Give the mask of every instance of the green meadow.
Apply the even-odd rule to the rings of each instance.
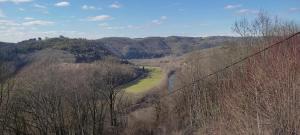
[[[146,70],[148,70],[148,72],[147,76],[144,77],[130,83],[125,86],[125,91],[128,93],[134,94],[138,94],[143,93],[151,89],[160,84],[164,76],[162,71],[161,68],[157,67],[145,67]]]

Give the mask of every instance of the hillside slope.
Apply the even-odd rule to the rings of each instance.
[[[102,44],[109,50],[120,57],[127,59],[136,59],[153,58],[157,58],[165,56],[174,55],[180,55],[196,50],[210,48],[222,45],[224,42],[229,41],[235,40],[238,38],[228,37],[220,37],[222,36],[204,38],[200,37],[181,37],[173,36],[171,37],[156,37],[138,38],[134,39],[126,38],[106,38],[95,40],[100,44]]]
[[[58,60],[64,53],[71,55],[75,58],[75,62],[80,63],[91,62],[96,60],[100,60],[108,56],[117,57],[120,59],[143,59],[158,58],[166,56],[174,55],[178,56],[195,50],[199,50],[219,46],[224,44],[225,42],[234,40],[237,38],[229,37],[209,37],[205,38],[197,37],[179,37],[175,36],[169,37],[163,37],[131,38],[125,38],[117,37],[105,38],[97,40],[75,39],[67,38],[62,36],[58,38],[52,38],[43,40],[39,39],[31,39],[27,40],[17,43],[8,43],[0,42],[0,60],[6,62],[13,71],[15,71],[21,68],[35,59],[31,57],[43,56],[45,55],[33,55],[40,51],[47,52],[47,56],[52,55],[56,55]],[[57,53],[58,52],[52,54],[51,51],[41,51],[46,49],[49,50],[57,50],[62,55],[57,55]],[[66,59],[63,56],[61,59]]]

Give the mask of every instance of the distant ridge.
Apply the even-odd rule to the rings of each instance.
[[[103,59],[105,57],[110,56],[117,57],[121,59],[141,59],[158,58],[173,55],[177,56],[194,51],[219,46],[224,44],[224,42],[231,41],[239,38],[231,37],[217,36],[204,38],[202,37],[182,37],[178,36],[162,37],[131,38],[121,37],[112,37],[93,40],[82,39],[78,38],[74,39],[61,36],[57,38],[51,38],[42,40],[41,38],[33,39],[26,40],[18,43],[10,43],[0,42],[0,60],[6,61],[12,65],[17,69],[23,65],[24,65],[32,60],[33,54],[46,49],[51,50],[57,50],[61,53],[66,53],[71,54],[74,58],[76,62],[91,62],[97,60]],[[52,54],[48,51],[43,51],[50,53],[46,55],[37,55],[42,56],[58,55],[54,53]]]

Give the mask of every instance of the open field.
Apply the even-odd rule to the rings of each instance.
[[[144,68],[150,72],[145,76],[130,83],[125,86],[125,89],[127,93],[136,94],[138,94],[146,92],[146,91],[151,89],[160,84],[164,76],[163,71],[158,67],[146,67]]]

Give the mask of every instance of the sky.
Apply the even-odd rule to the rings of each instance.
[[[293,20],[298,23],[300,22],[300,0],[0,0],[0,41],[7,42],[17,42],[31,38],[42,37],[57,37],[61,35],[72,38],[78,38],[97,39],[105,37],[129,37],[134,38],[154,36],[190,36],[194,37],[217,36],[235,36],[231,29],[234,22],[244,17],[251,18],[255,17],[259,11],[263,11],[267,12],[271,15],[278,16],[283,19],[289,20]]]

